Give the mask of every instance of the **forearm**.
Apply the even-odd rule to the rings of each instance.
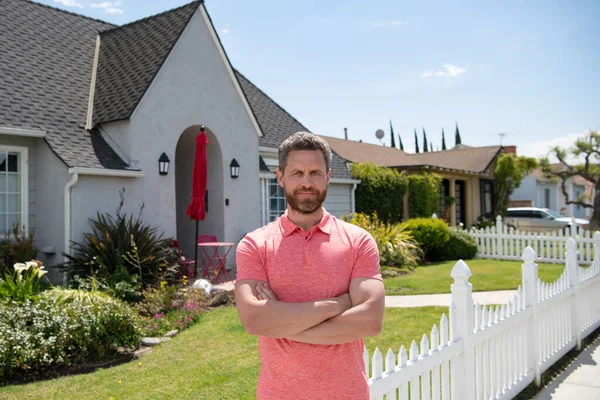
[[[373,310],[370,304],[364,303],[352,308],[333,318],[329,319],[298,334],[286,338],[295,341],[305,343],[321,345],[344,344],[369,336],[378,336],[381,330],[382,318],[379,313]]]
[[[300,303],[291,303],[274,300],[260,300],[256,299],[247,305],[247,317],[242,321],[248,333],[256,335],[260,335],[275,338],[283,338],[296,335],[323,322],[324,321],[337,315],[343,310],[340,305],[339,301],[335,298],[316,301]]]

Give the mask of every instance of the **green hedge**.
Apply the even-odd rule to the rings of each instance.
[[[409,214],[410,218],[428,218],[435,214],[439,213],[440,197],[440,186],[443,178],[439,175],[431,173],[422,173],[408,176],[409,200]]]
[[[383,222],[397,222],[402,219],[403,209],[403,198],[406,193],[408,186],[408,179],[402,174],[394,169],[378,166],[372,163],[366,163],[362,164],[352,164],[351,169],[353,177],[362,181],[357,187],[355,195],[355,211],[369,215],[376,213]]]
[[[440,260],[456,260],[461,259],[466,260],[474,258],[477,254],[478,249],[477,248],[476,240],[465,231],[454,228],[449,228],[449,240],[442,246],[434,249],[429,253],[431,259]]]
[[[135,347],[139,343],[140,335],[134,311],[125,303],[102,293],[54,289],[42,293],[37,301],[28,300],[24,302],[6,301],[0,302],[0,379],[0,384],[6,382],[11,376],[41,371],[52,367],[65,366],[105,356],[117,351],[118,346]]]
[[[449,238],[448,226],[443,220],[430,218],[415,218],[407,221],[405,225],[416,242],[418,242],[426,258],[431,259],[428,255],[430,250],[443,247],[448,242]]]

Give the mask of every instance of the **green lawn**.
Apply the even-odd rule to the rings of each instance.
[[[453,282],[450,273],[457,261],[449,261],[433,263],[419,267],[411,274],[385,279],[386,295],[408,295],[427,294],[450,293],[450,286]],[[482,259],[466,260],[472,274],[469,280],[473,287],[473,291],[484,291],[517,289],[522,280],[521,266],[523,262]],[[552,282],[561,276],[565,265],[539,263],[539,276],[543,281]]]
[[[255,388],[259,367],[256,337],[247,335],[240,323],[234,306],[207,312],[199,322],[170,341],[161,345],[139,360],[87,374],[66,377],[24,385],[16,385],[0,388],[0,399],[113,399],[230,399],[234,400],[255,398]],[[433,324],[438,323],[442,313],[448,313],[447,307],[423,307],[402,309],[386,309],[383,333],[378,337],[365,339],[366,345],[370,353],[378,346],[384,355],[390,346],[396,354],[402,344],[408,349],[412,340],[419,341],[423,333],[430,332]]]

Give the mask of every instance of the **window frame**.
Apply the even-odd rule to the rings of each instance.
[[[20,154],[20,161],[19,165],[20,169],[21,187],[21,219],[20,223],[21,227],[24,227],[24,233],[28,233],[29,229],[28,216],[29,216],[28,203],[29,205],[28,197],[29,193],[28,180],[29,176],[28,169],[28,148],[22,146],[0,145],[0,152],[12,152]],[[0,232],[0,238],[6,238],[7,234]]]

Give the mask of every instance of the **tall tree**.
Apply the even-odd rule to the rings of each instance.
[[[433,152],[433,148],[431,140],[429,144],[430,150],[430,152]]]
[[[462,142],[459,129],[458,126],[457,122],[456,124],[455,133],[455,146],[461,144],[462,144]]]
[[[494,203],[494,216],[498,215],[505,216],[510,197],[516,188],[520,187],[521,182],[526,175],[532,170],[538,166],[538,161],[534,158],[519,156],[509,153],[505,153],[498,157],[494,173],[495,182],[494,183],[494,192],[495,196]]]
[[[576,140],[574,147],[568,149],[564,149],[557,146],[550,151],[559,161],[562,167],[558,168],[552,166],[546,157],[542,158],[540,162],[541,167],[546,176],[558,179],[567,204],[572,204],[593,210],[589,228],[592,230],[596,230],[600,228],[600,133],[597,131],[591,131],[585,137]],[[568,181],[573,179],[576,176],[583,177],[594,185],[594,193],[592,197],[592,203],[587,202],[585,197],[574,199],[570,196],[567,190]],[[576,157],[579,162],[568,162],[567,159],[570,155]]]
[[[414,130],[415,149],[415,153],[419,153],[420,152],[419,149],[418,139],[417,137],[416,128],[413,128]]]
[[[426,133],[424,127],[423,128],[423,146],[424,152],[428,152],[428,143]]]
[[[442,150],[447,150],[445,140],[444,128],[442,128]]]
[[[394,132],[393,129],[391,119],[390,120],[390,124],[391,142],[391,147],[396,148]]]
[[[402,141],[400,134],[398,134],[399,144],[400,150],[404,151],[404,149]]]

